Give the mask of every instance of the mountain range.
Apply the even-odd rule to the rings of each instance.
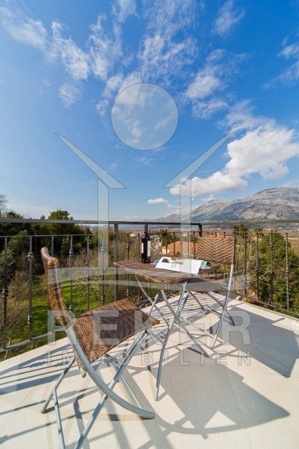
[[[279,219],[286,220],[299,219],[299,188],[271,188],[256,193],[250,196],[240,199],[236,199],[231,201],[219,199],[212,200],[193,210],[191,214],[191,220],[194,222],[209,222],[220,221],[275,220]],[[180,216],[174,214],[160,220],[171,221],[180,221]]]

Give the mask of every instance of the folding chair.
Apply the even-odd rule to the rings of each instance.
[[[62,381],[76,360],[83,376],[87,373],[104,395],[93,411],[89,420],[79,438],[75,447],[77,449],[81,447],[90,430],[106,401],[108,397],[126,409],[144,418],[151,419],[155,417],[154,411],[149,411],[143,408],[123,375],[126,368],[132,357],[143,344],[150,333],[152,326],[160,322],[137,308],[129,301],[125,299],[108,304],[83,314],[76,318],[66,309],[59,279],[59,263],[57,259],[49,255],[47,248],[42,248],[41,254],[45,270],[48,275],[48,286],[51,310],[65,330],[74,351],[74,355],[54,384],[42,409],[42,413],[45,413],[50,402],[53,398],[55,408],[59,439],[61,449],[65,448],[65,442],[57,390]],[[104,382],[93,362],[108,358],[109,362],[113,365],[116,371],[112,381],[108,384]],[[107,352],[134,335],[133,340],[121,361]],[[121,379],[134,401],[129,402],[114,391],[114,387]]]
[[[191,279],[187,282],[186,290],[195,298],[203,311],[210,312],[220,317],[216,327],[216,331],[212,334],[213,338],[212,346],[213,348],[218,337],[225,317],[227,317],[231,324],[236,325],[233,319],[227,308],[228,302],[230,298],[233,286],[235,250],[235,242],[233,238],[227,237],[199,237],[198,242],[198,248],[197,259],[204,260],[210,262],[211,267],[208,271],[207,277],[203,277],[199,280],[195,278]],[[216,302],[216,308],[212,305],[203,302],[203,298],[199,294],[205,293],[209,298]],[[219,294],[219,297],[214,294]]]

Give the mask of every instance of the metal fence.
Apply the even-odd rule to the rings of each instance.
[[[296,232],[280,229],[275,231],[250,228],[229,224],[213,225],[193,223],[183,227],[174,222],[110,222],[106,224],[88,221],[89,222],[74,221],[70,222],[89,227],[81,234],[31,235],[21,233],[8,236],[0,236],[0,286],[2,294],[0,305],[0,354],[6,353],[10,350],[34,345],[37,340],[43,341],[49,337],[48,320],[48,304],[47,287],[40,256],[41,246],[47,246],[51,254],[58,257],[67,275],[66,299],[69,309],[76,314],[124,296],[136,299],[142,292],[125,276],[119,275],[117,269],[113,269],[113,262],[122,259],[135,259],[140,257],[140,239],[143,232],[148,231],[153,241],[152,256],[156,260],[164,254],[195,258],[198,235],[234,235],[236,247],[235,274],[235,290],[242,297],[275,310],[299,316],[299,239]],[[21,223],[39,223],[40,220],[2,220],[2,222]],[[105,265],[104,257],[108,257],[109,269]],[[55,219],[46,223],[64,223]],[[103,244],[104,240],[109,243],[107,247]],[[64,224],[70,224],[69,220]]]

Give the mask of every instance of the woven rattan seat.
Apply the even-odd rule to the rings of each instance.
[[[137,333],[147,329],[153,325],[158,323],[158,320],[151,318],[141,310],[137,309],[133,303],[125,298],[112,303],[104,305],[97,309],[89,311],[76,318],[74,325],[74,329],[78,342],[89,361],[93,362],[119,344]]]

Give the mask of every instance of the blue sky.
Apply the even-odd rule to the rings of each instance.
[[[28,217],[37,218],[57,209],[68,210],[75,219],[97,219],[97,177],[56,135],[64,136],[126,188],[109,190],[109,218],[120,220],[133,220],[166,216],[179,211],[181,197],[177,189],[163,187],[222,137],[231,134],[230,139],[195,172],[191,174],[192,204],[196,207],[214,198],[232,199],[246,196],[266,188],[279,187],[298,187],[299,159],[299,0],[227,0],[158,0],[137,1],[133,0],[29,0],[19,1],[1,0],[0,5],[0,151],[1,156],[0,193],[6,196],[10,208]],[[158,92],[153,109],[148,102]],[[151,97],[147,96],[143,88],[150,89]]]

